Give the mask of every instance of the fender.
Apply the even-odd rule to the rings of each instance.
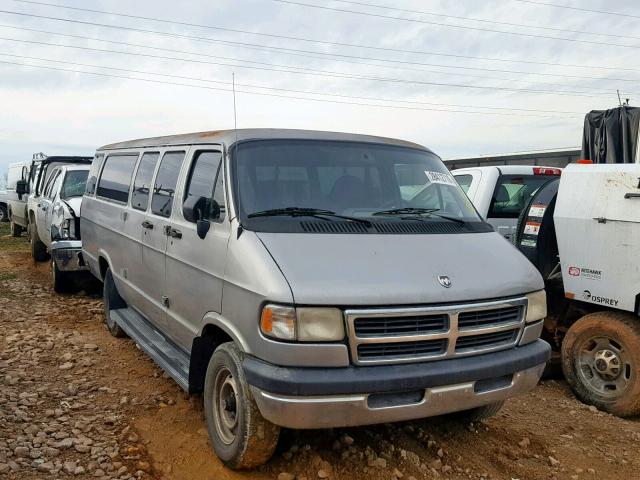
[[[244,338],[233,324],[216,312],[209,312],[203,316],[202,327],[199,335],[202,336],[207,326],[212,325],[220,328],[233,340],[244,353],[251,354],[250,348]]]

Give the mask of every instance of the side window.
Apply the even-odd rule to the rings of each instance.
[[[473,179],[473,175],[454,175],[455,180],[456,180],[464,192],[467,193],[471,185]]]
[[[96,191],[98,196],[124,203],[128,201],[130,187],[133,171],[137,158],[137,154],[126,154],[119,155],[118,154],[108,156],[103,167]]]
[[[169,217],[171,215],[173,199],[181,166],[185,155],[184,151],[178,152],[168,152],[163,155],[155,180],[151,206],[152,213],[165,217]]]
[[[56,176],[58,172],[56,170],[51,176],[48,181],[43,190],[43,195],[48,198],[49,197],[53,187],[53,185],[57,177]]]
[[[521,212],[535,192],[552,177],[541,175],[519,175],[511,174],[500,176],[496,184],[490,207],[488,214],[488,218],[518,218]]]
[[[62,182],[63,177],[62,173],[60,171],[53,173],[48,190],[45,194],[46,198],[53,199],[59,190]]]
[[[225,208],[224,192],[222,182],[221,153],[213,151],[206,151],[198,153],[192,165],[184,200],[191,196],[198,196],[203,197],[209,200],[214,199],[220,207],[220,217],[213,220],[220,222],[224,218]]]
[[[151,184],[159,155],[157,152],[147,152],[142,155],[136,175],[131,200],[132,207],[139,210],[146,211],[151,190]]]
[[[90,168],[87,181],[85,190],[85,194],[89,195],[93,195],[95,192],[97,183],[97,179],[104,157],[103,153],[95,156]]]

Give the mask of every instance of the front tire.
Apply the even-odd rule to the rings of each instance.
[[[53,288],[55,292],[61,294],[70,292],[73,284],[72,279],[69,273],[59,270],[55,261],[53,259],[51,262],[52,276]]]
[[[10,228],[11,236],[14,237],[19,237],[21,236],[23,231],[23,227],[11,221],[10,224]]]
[[[113,277],[109,268],[106,269],[103,284],[103,299],[105,315],[105,324],[111,335],[117,338],[123,338],[127,336],[123,329],[119,326],[110,311],[117,309],[127,308],[126,303],[119,294],[113,280]]]
[[[477,422],[495,416],[502,408],[505,402],[503,401],[499,401],[490,404],[458,412],[451,414],[458,420],[469,422]]]
[[[640,415],[640,324],[636,316],[622,312],[604,311],[584,316],[569,328],[562,345],[562,366],[565,377],[575,394],[584,403],[593,405],[600,409],[621,417]]]
[[[204,397],[205,413],[209,435],[215,454],[231,469],[248,469],[262,465],[270,459],[277,445],[280,428],[264,419],[258,409],[246,380],[242,366],[242,355],[235,343],[229,342],[219,346],[212,355],[208,366],[205,380]]]
[[[8,219],[8,214],[7,207],[3,205],[0,205],[0,222],[6,222],[10,219]]]
[[[31,251],[32,257],[35,262],[43,262],[47,260],[49,256],[47,252],[46,246],[40,239],[37,231],[37,227],[31,222],[28,227],[31,247]]]

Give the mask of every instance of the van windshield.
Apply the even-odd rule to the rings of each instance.
[[[234,155],[234,186],[241,219],[245,225],[247,220],[269,217],[279,222],[300,222],[314,219],[324,221],[338,220],[363,222],[413,220],[423,222],[444,222],[467,223],[482,222],[474,208],[455,180],[438,157],[428,151],[390,145],[352,142],[301,140],[260,140],[240,143]]]
[[[84,194],[88,174],[88,170],[67,171],[60,193],[60,198],[67,199],[72,197],[81,196]]]

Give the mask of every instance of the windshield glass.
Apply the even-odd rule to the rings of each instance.
[[[304,209],[315,209],[344,216],[372,220],[401,221],[408,217],[421,221],[441,221],[448,217],[456,221],[481,222],[474,208],[455,180],[438,157],[426,151],[390,145],[350,142],[301,140],[265,140],[241,143],[235,155],[235,188],[242,220],[265,216],[283,217],[281,221],[301,221],[298,217],[310,215]]]
[[[65,199],[78,196],[82,196],[84,193],[89,170],[75,170],[73,171],[67,171],[60,193],[60,198]]]

